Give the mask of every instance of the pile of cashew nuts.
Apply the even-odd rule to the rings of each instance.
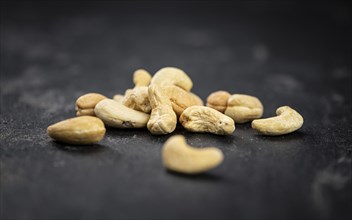
[[[136,70],[133,75],[134,88],[125,90],[125,94],[116,94],[112,100],[99,93],[88,93],[78,98],[76,102],[76,115],[86,117],[81,119],[67,119],[71,122],[60,122],[49,127],[48,132],[51,137],[59,141],[77,144],[91,144],[101,140],[106,132],[104,127],[104,132],[100,131],[99,136],[89,141],[89,134],[94,134],[93,124],[99,124],[101,130],[101,124],[116,128],[146,128],[154,135],[163,135],[171,133],[175,130],[178,122],[187,130],[191,132],[212,133],[218,135],[231,135],[235,130],[235,123],[242,123],[251,122],[252,128],[261,134],[274,136],[287,134],[295,131],[303,126],[303,117],[296,111],[288,106],[279,107],[276,111],[276,116],[260,120],[263,114],[263,105],[257,97],[243,94],[231,94],[225,91],[219,91],[212,93],[208,96],[206,106],[204,106],[202,99],[191,91],[193,83],[189,76],[182,70],[174,67],[165,67],[156,72],[153,76],[143,69]],[[197,148],[187,145],[185,138],[180,135],[174,135],[167,140],[162,149],[162,158],[164,166],[171,171],[187,174],[198,174],[218,166],[222,162],[224,157],[222,151],[215,147]],[[90,118],[99,119],[103,122],[89,122]],[[70,134],[61,131],[69,126]],[[85,142],[79,135],[85,134]],[[80,124],[79,130],[75,128],[76,124]],[[75,138],[75,142],[69,139]],[[61,124],[66,125],[64,129]]]

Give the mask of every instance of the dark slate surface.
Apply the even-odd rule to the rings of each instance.
[[[145,3],[107,2],[48,3],[39,1],[32,3],[1,3],[1,148],[1,219],[222,219],[226,218],[235,219],[347,219],[352,217],[351,140],[351,9],[347,3],[313,3],[302,5],[292,3],[228,2],[212,3],[206,2],[174,3],[149,2]],[[289,105],[301,113],[305,119],[304,127],[297,132],[281,137],[265,137],[256,134],[249,124],[237,125],[233,136],[223,137],[207,134],[192,134],[179,127],[174,133],[186,135],[188,143],[197,146],[217,146],[224,152],[225,160],[221,166],[202,175],[190,177],[169,173],[162,167],[160,151],[163,143],[169,136],[151,136],[147,130],[126,130],[110,129],[101,143],[91,147],[79,148],[54,142],[45,134],[48,125],[75,115],[74,102],[81,95],[88,92],[98,92],[111,96],[133,86],[131,76],[135,69],[144,68],[153,73],[165,66],[174,66],[184,69],[194,81],[193,91],[205,99],[209,93],[220,89],[259,96],[265,107],[264,117],[272,116],[278,106]]]

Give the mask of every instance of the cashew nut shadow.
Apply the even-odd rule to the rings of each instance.
[[[221,182],[225,180],[226,179],[222,176],[211,173],[202,173],[194,175],[189,175],[172,171],[167,169],[166,172],[166,173],[179,178],[191,180],[198,181],[215,182]]]
[[[75,145],[67,144],[53,140],[51,140],[50,143],[53,146],[62,151],[68,152],[72,154],[73,154],[91,155],[101,153],[107,150],[109,148],[104,145],[100,144],[84,145]]]

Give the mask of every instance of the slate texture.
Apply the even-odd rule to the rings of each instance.
[[[167,2],[149,1],[145,2],[81,1],[73,3],[63,1],[51,2],[38,1],[15,3],[1,3],[1,95],[0,146],[1,219],[330,219],[351,219],[352,196],[351,85],[351,11],[346,2],[329,3],[259,2]],[[138,68],[144,68],[153,73],[164,66],[176,66],[186,71],[194,82],[193,91],[205,99],[211,92],[222,89],[234,93],[250,94],[261,98],[265,108],[264,117],[273,116],[277,107],[288,104],[302,114],[305,120],[304,126],[298,132],[278,137],[259,136],[248,124],[237,124],[233,135],[225,137],[208,134],[189,133],[179,126],[173,134],[184,134],[189,144],[200,147],[216,146],[224,152],[225,160],[221,166],[202,175],[191,177],[169,173],[161,166],[161,145],[171,136],[153,136],[145,129],[123,130],[109,129],[103,141],[91,147],[75,147],[54,142],[46,134],[47,125],[75,116],[74,103],[79,96],[88,92],[99,92],[111,97],[132,87],[132,72]]]

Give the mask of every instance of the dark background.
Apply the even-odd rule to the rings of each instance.
[[[202,2],[198,1],[162,2],[155,1],[131,2],[98,1],[16,2],[1,2],[1,97],[0,146],[1,219],[258,219],[351,219],[352,198],[351,81],[351,8],[348,2],[327,2],[323,1],[303,2],[274,1]],[[173,133],[185,135],[189,144],[200,147],[216,146],[224,152],[225,160],[219,167],[199,176],[190,177],[167,172],[161,164],[160,149],[169,136],[152,136],[146,129],[130,130],[109,129],[103,141],[91,147],[75,147],[54,142],[46,134],[47,125],[75,116],[74,102],[80,95],[90,92],[99,92],[111,97],[132,87],[132,72],[138,68],[144,68],[153,73],[164,66],[176,66],[187,72],[194,81],[193,91],[205,99],[212,92],[220,89],[235,93],[244,93],[259,97],[265,106],[264,117],[271,117],[278,106],[289,105],[302,114],[305,120],[304,127],[295,133],[278,137],[259,136],[248,124],[237,124],[234,134],[226,137],[207,134],[192,134],[180,127]]]

